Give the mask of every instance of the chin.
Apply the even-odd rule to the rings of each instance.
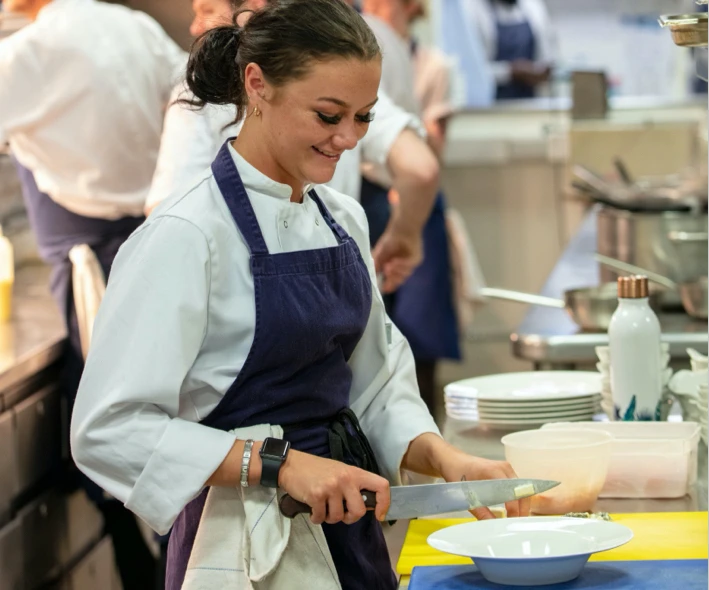
[[[306,171],[305,178],[307,178],[307,182],[314,184],[325,184],[331,181],[335,172],[335,167],[334,165],[330,167],[324,167],[320,166],[316,167],[311,167]]]

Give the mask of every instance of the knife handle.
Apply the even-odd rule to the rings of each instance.
[[[282,514],[286,517],[291,519],[300,514],[311,514],[312,510],[308,504],[296,500],[286,493],[281,499],[279,503],[279,507]],[[376,493],[368,490],[361,490],[361,495],[367,510],[374,510],[376,506]]]

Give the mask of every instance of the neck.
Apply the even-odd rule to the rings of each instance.
[[[246,161],[260,172],[276,182],[290,186],[292,190],[291,202],[302,202],[303,198],[302,194],[305,183],[289,174],[275,159],[270,152],[263,138],[264,136],[257,119],[253,119],[251,114],[245,121],[237,138],[232,144],[234,148]]]

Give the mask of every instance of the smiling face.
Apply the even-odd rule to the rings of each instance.
[[[353,149],[366,132],[372,117],[381,75],[381,63],[379,59],[364,61],[357,59],[334,58],[326,61],[313,63],[303,77],[276,88],[265,83],[261,89],[255,88],[252,97],[257,94],[265,98],[256,102],[261,112],[255,122],[265,147],[262,155],[267,154],[272,164],[262,171],[275,180],[296,187],[309,183],[322,184],[331,180],[340,157],[345,150]],[[248,89],[250,78],[255,74],[250,63],[245,72]]]
[[[196,38],[209,30],[216,27],[230,24],[233,16],[233,7],[230,0],[193,0],[192,5],[194,14],[194,18],[190,27],[190,34]]]

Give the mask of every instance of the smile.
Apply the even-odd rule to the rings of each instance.
[[[315,151],[320,155],[326,158],[331,161],[335,162],[339,160],[341,154],[339,153],[329,153],[319,149],[317,147],[313,146],[312,146]]]

